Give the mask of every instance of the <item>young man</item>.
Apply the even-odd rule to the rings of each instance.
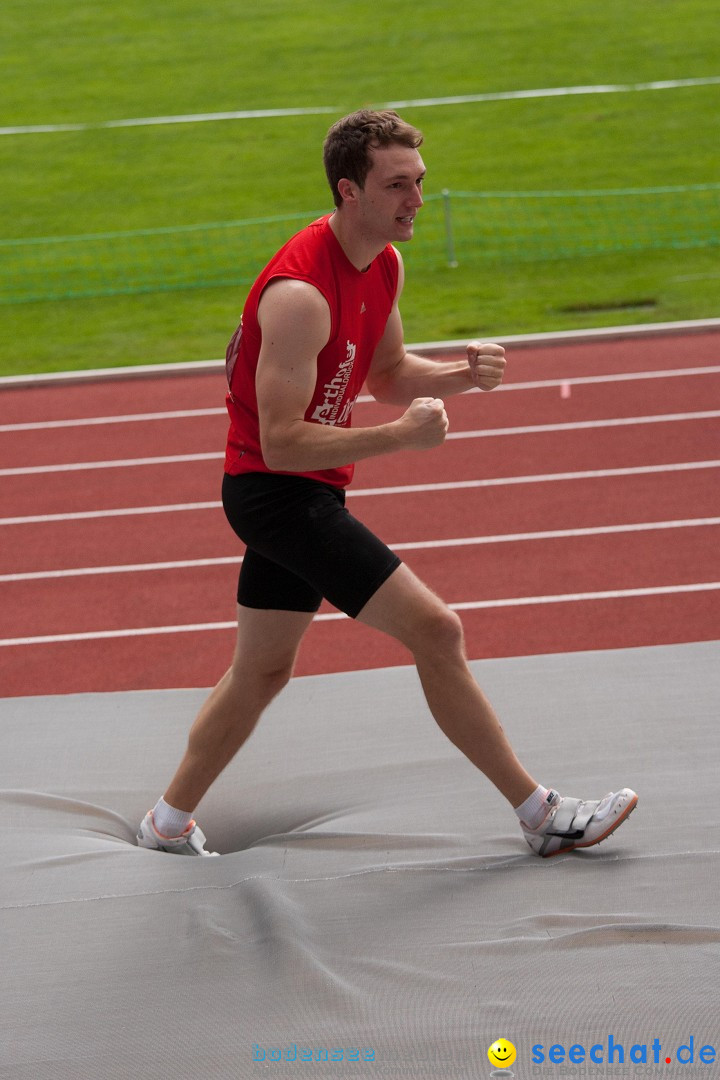
[[[442,398],[476,387],[489,391],[501,382],[505,366],[504,350],[499,345],[470,342],[466,359],[451,363],[423,359],[405,350],[398,302],[403,283],[402,259],[394,244],[412,239],[426,171],[419,150],[423,135],[391,111],[361,110],[333,124],[324,143],[324,162],[336,210],[300,232],[279,251],[255,282],[228,350],[230,428],[223,486],[224,509],[232,526],[247,547],[238,584],[238,638],[232,665],[211,695],[191,728],[187,751],[166,792],[140,826],[138,845],[177,854],[207,855],[204,836],[191,818],[196,805],[251,733],[264,709],[290,679],[299,645],[323,597],[355,619],[395,637],[412,652],[429,708],[443,732],[490,780],[514,807],[531,850],[545,857],[600,842],[633,810],[638,797],[627,787],[594,803],[567,798],[537,784],[517,759],[492,708],[467,668],[461,622],[388,548],[344,508],[344,492],[358,460],[403,449],[426,449],[442,444],[449,426]],[[376,400],[407,406],[400,419],[366,429],[350,427],[352,407],[365,381]]]

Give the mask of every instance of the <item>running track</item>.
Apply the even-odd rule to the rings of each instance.
[[[462,614],[471,659],[706,640],[720,638],[720,332],[511,348],[505,386],[492,394],[471,393],[448,401],[452,432],[442,449],[376,459],[359,464],[348,506],[402,554],[408,564]],[[209,373],[107,380],[0,390],[0,696],[213,685],[227,666],[233,647],[234,590],[241,549],[226,523],[218,500],[225,432],[223,374]],[[298,675],[410,663],[409,653],[392,641],[323,607],[302,645]],[[363,399],[356,406],[355,424],[372,424],[394,413]]]

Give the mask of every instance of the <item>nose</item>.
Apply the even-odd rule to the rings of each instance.
[[[421,187],[416,184],[413,190],[413,195],[411,199],[411,205],[418,209],[424,205]]]

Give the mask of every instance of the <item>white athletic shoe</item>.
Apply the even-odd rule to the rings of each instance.
[[[141,823],[137,836],[137,842],[139,847],[182,855],[197,856],[214,856],[220,853],[207,851],[203,848],[207,838],[193,820],[181,835],[174,837],[166,837],[156,831],[151,811],[149,811]]]
[[[561,796],[555,791],[549,791],[546,801],[548,812],[542,823],[533,830],[521,822],[523,833],[532,850],[541,857],[549,857],[600,843],[610,835],[630,814],[638,802],[638,795],[628,787],[609,794],[599,801],[585,801]]]

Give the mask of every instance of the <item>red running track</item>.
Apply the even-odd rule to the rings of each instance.
[[[712,332],[510,349],[506,386],[490,394],[471,393],[448,401],[452,435],[438,451],[399,454],[359,464],[348,506],[387,541],[426,582],[462,612],[471,659],[706,640],[720,637],[719,542],[720,508],[720,334]],[[226,423],[222,373],[106,380],[0,390],[0,587],[0,696],[213,685],[226,667],[232,652],[235,580],[242,549],[226,523],[218,501]],[[302,643],[298,675],[410,663],[411,657],[400,645],[325,608]],[[358,403],[355,424],[373,424],[394,414],[372,402]],[[189,410],[199,415],[167,416]]]

